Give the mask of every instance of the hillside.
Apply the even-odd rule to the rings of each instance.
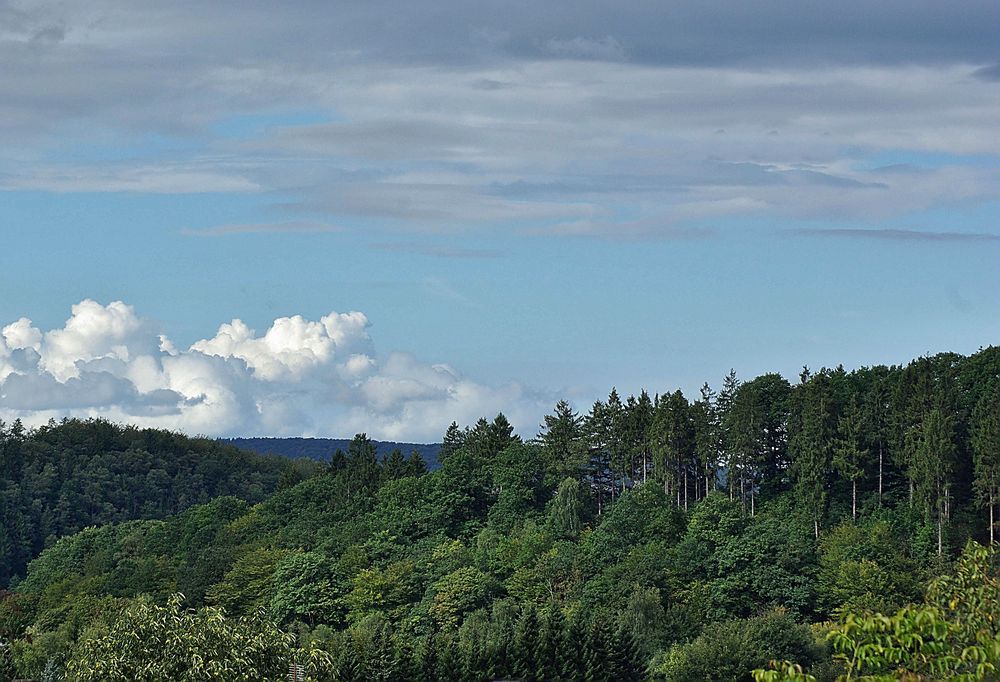
[[[290,458],[307,458],[319,461],[328,461],[337,449],[347,452],[351,439],[315,438],[229,438],[220,440],[235,447],[265,455],[277,455]],[[380,459],[390,456],[393,451],[398,449],[405,457],[414,452],[419,453],[429,469],[436,469],[438,465],[437,457],[441,444],[423,444],[373,440],[377,455]]]
[[[707,388],[692,402],[679,391],[623,397],[614,390],[582,415],[560,401],[534,443],[521,442],[503,415],[445,433],[438,470],[427,472],[420,457],[379,459],[373,443],[358,435],[331,465],[255,504],[224,496],[161,520],[108,524],[63,538],[41,553],[12,594],[0,595],[0,637],[12,643],[6,671],[10,676],[39,677],[45,665],[97,670],[111,656],[125,669],[172,662],[148,647],[134,647],[133,630],[156,616],[166,623],[191,622],[168,640],[188,643],[192,658],[240,653],[245,632],[269,634],[277,652],[260,665],[273,672],[307,655],[314,680],[571,680],[744,681],[772,659],[798,662],[819,682],[858,678],[858,670],[892,679],[974,679],[979,662],[1000,665],[1000,578],[991,544],[1000,473],[1000,351],[992,347],[969,357],[947,354],[920,358],[905,366],[804,371],[795,385],[773,373],[742,382],[730,373],[717,393]],[[207,650],[202,629],[231,623],[234,644]],[[925,652],[911,650],[916,641],[933,643]],[[851,635],[827,640],[829,630]]]
[[[27,563],[59,538],[92,526],[138,519],[162,518],[226,494],[255,504],[274,492],[283,480],[290,485],[308,473],[301,464],[255,454],[210,439],[192,438],[172,432],[119,426],[104,420],[72,420],[27,431],[17,422],[9,426],[0,422],[0,586],[5,586],[13,576],[23,575]]]

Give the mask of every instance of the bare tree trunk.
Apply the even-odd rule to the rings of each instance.
[[[819,533],[818,518],[814,517],[814,536],[817,541],[819,537]]]
[[[883,486],[883,446],[880,439],[879,444],[879,460],[878,483],[878,502],[880,508],[882,504]]]
[[[914,483],[911,477],[909,481],[909,501],[908,503],[911,508],[913,504],[914,490]]]
[[[939,509],[938,519],[937,548],[938,557],[943,554],[943,550],[942,529],[943,521],[941,513]]]
[[[647,480],[647,455],[645,450],[643,450],[642,457],[642,465],[643,471],[642,478],[644,484]]]
[[[852,520],[856,520],[857,513],[856,512],[857,488],[857,483],[855,478],[852,482]]]
[[[688,478],[687,473],[688,475],[687,469],[685,469],[684,474],[684,510],[687,511],[688,509]]]
[[[751,503],[751,517],[755,517],[755,492],[754,487],[755,486],[751,485],[750,495]]]
[[[992,489],[990,492],[989,505],[989,512],[990,520],[989,531],[990,543],[991,547],[995,543],[995,539],[994,535],[995,531],[994,512],[994,493]]]

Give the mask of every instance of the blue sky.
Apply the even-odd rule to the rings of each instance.
[[[347,435],[362,429],[382,438],[435,439],[453,418],[463,423],[503,409],[527,436],[558,397],[568,397],[582,410],[610,389],[695,392],[704,380],[717,385],[731,366],[745,379],[770,370],[794,378],[801,366],[890,364],[949,349],[967,354],[1000,339],[1000,52],[1000,7],[984,1],[943,7],[933,2],[838,3],[625,2],[613,13],[601,3],[295,3],[88,3],[86,7],[0,1],[0,338],[0,417],[37,423],[55,415],[100,416],[215,435]]]

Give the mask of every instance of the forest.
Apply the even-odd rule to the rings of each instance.
[[[1000,582],[994,545],[1000,474],[1000,347],[970,355],[942,354],[917,359],[904,366],[803,370],[794,385],[776,373],[741,381],[734,372],[690,398],[679,391],[622,396],[615,391],[580,413],[561,400],[531,439],[521,439],[503,414],[443,433],[438,468],[430,472],[419,453],[379,455],[363,433],[323,464],[274,460],[174,434],[74,419],[28,432],[16,424],[0,430],[2,578],[9,584],[0,595],[0,680],[286,679],[291,671],[313,680],[871,680],[996,679],[1000,658]]]

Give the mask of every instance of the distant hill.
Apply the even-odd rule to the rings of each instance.
[[[320,461],[328,460],[337,449],[346,451],[351,439],[315,438],[233,438],[220,440],[241,449],[264,455],[276,455],[292,458],[302,457]],[[429,469],[436,469],[438,465],[437,455],[440,449],[440,444],[421,444],[384,441],[373,441],[379,458],[389,455],[394,449],[400,449],[405,456],[416,450],[425,461]]]

